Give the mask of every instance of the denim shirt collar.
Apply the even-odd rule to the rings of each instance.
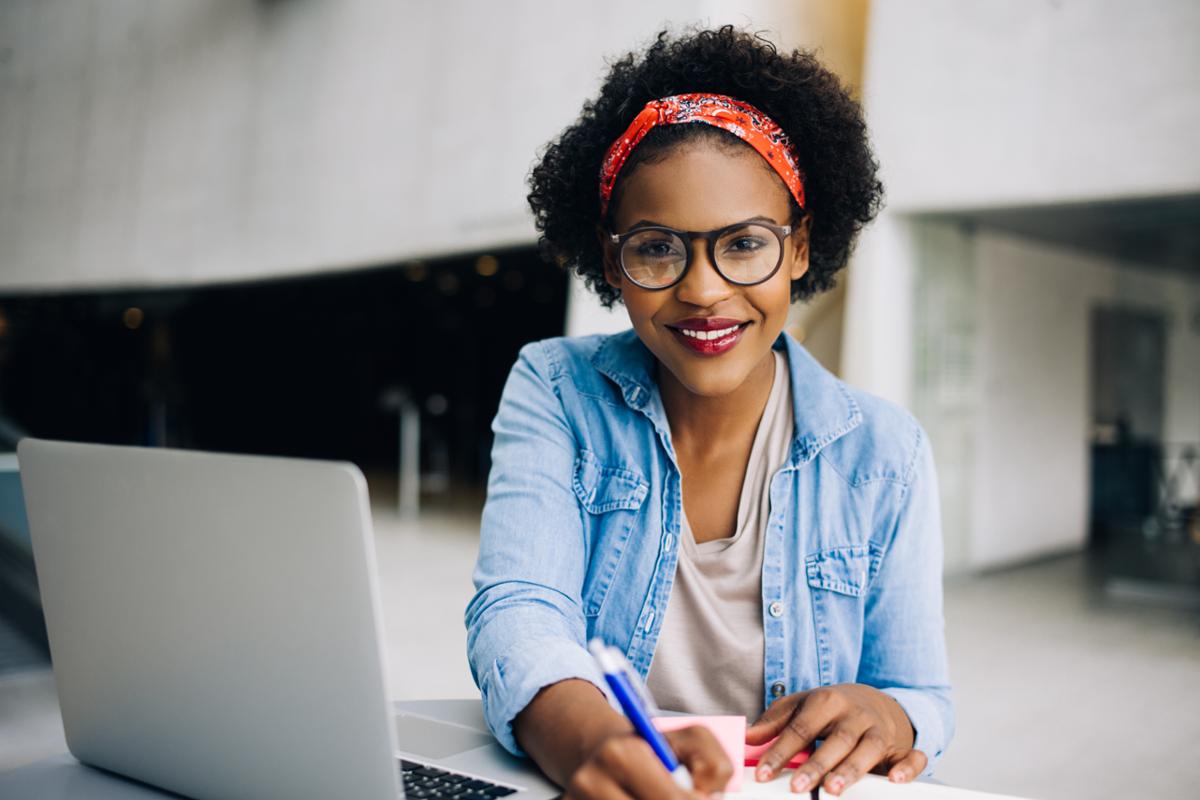
[[[845,386],[822,366],[797,341],[782,332],[773,344],[773,350],[785,350],[788,360],[794,420],[794,435],[789,462],[790,467],[797,467],[811,460],[826,446],[858,426],[862,420],[861,411]],[[656,358],[644,345],[633,329],[607,337],[594,354],[592,362],[596,369],[615,383],[620,390],[626,404],[646,415],[654,425],[667,448],[671,452],[669,427],[656,380]]]

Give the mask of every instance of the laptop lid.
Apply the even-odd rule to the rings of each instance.
[[[67,743],[79,760],[196,798],[358,798],[388,800],[400,797],[384,665],[373,541],[365,481],[352,464],[57,442],[25,438],[17,449]]]

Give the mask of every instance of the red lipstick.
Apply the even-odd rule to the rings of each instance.
[[[704,356],[716,356],[729,351],[739,342],[743,331],[751,323],[733,318],[715,317],[691,317],[667,325],[677,340],[691,351]]]

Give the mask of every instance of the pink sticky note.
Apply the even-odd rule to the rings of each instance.
[[[744,764],[748,767],[752,767],[757,766],[763,753],[775,743],[777,737],[761,745],[755,745],[745,744],[744,751]],[[807,761],[812,752],[806,750],[797,753],[788,761],[785,767],[794,769]]]
[[[741,789],[743,778],[743,766],[745,742],[746,720],[744,716],[661,716],[653,718],[654,723],[660,731],[667,732],[698,725],[706,727],[713,733],[725,752],[733,768],[733,774],[725,788],[725,792],[736,792]]]

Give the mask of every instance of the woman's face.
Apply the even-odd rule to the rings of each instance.
[[[619,267],[616,247],[606,243],[606,275],[608,282],[619,289],[636,333],[678,383],[694,394],[710,397],[726,395],[741,387],[753,370],[764,363],[788,316],[791,283],[807,271],[807,235],[805,228],[785,239],[782,265],[768,281],[752,286],[739,286],[726,281],[711,263],[705,241],[695,240],[690,265],[682,280],[667,289],[649,290],[630,282]],[[789,224],[790,200],[784,184],[755,151],[704,142],[679,146],[657,161],[641,163],[624,179],[619,202],[612,214],[613,233],[623,234],[636,226],[654,224],[685,231],[707,231],[759,217],[780,225]],[[681,331],[691,328],[724,329],[739,326],[730,347],[727,336],[707,347]]]

